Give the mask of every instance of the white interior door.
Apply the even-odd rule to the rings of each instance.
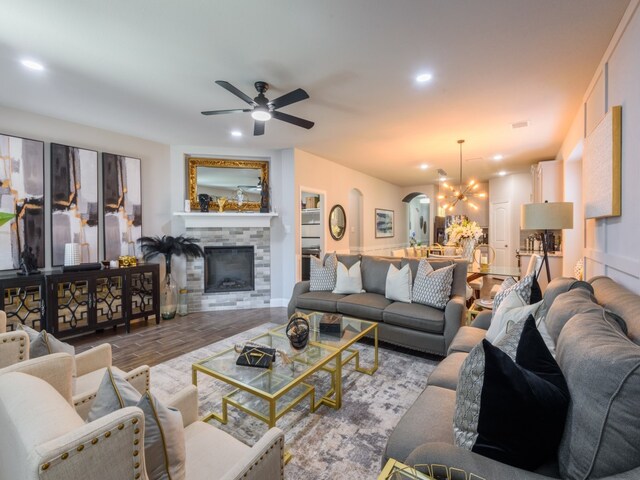
[[[511,229],[510,220],[511,216],[510,201],[491,203],[490,216],[490,244],[496,252],[496,258],[493,265],[500,266],[510,266],[514,257],[510,233]]]

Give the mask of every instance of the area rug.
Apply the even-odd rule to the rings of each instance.
[[[381,469],[381,460],[386,442],[395,425],[425,387],[428,376],[439,362],[396,351],[379,348],[379,369],[371,376],[355,371],[352,362],[343,368],[343,390],[342,409],[335,410],[322,405],[315,413],[309,413],[309,402],[305,400],[279,420],[276,426],[284,430],[286,449],[294,456],[285,468],[285,478],[289,480],[310,479],[316,480],[345,478],[362,479],[376,479]],[[151,368],[151,385],[159,398],[166,400],[182,388],[191,384],[191,364],[226,348],[254,337],[278,325],[267,324],[191,352]],[[253,445],[268,429],[266,424],[230,406],[228,423],[223,425],[213,419],[211,423],[248,445]],[[232,390],[223,383],[199,373],[198,380],[200,414],[203,416],[210,411],[221,412],[221,396]],[[374,349],[372,345],[358,343],[362,367],[372,366]],[[317,395],[330,387],[328,374],[318,374],[313,381]]]

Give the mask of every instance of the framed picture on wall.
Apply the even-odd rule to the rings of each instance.
[[[141,159],[108,153],[102,153],[104,231],[105,253],[105,260],[117,260],[120,255],[136,255],[136,242],[141,236],[142,219],[141,202]]]
[[[64,265],[65,243],[80,243],[81,263],[98,262],[99,229],[98,216],[98,153],[92,150],[51,143],[51,200],[52,266]]]
[[[381,209],[375,208],[375,238],[388,238],[394,236],[394,211],[392,210]]]
[[[20,255],[25,249],[30,250],[37,260],[37,267],[44,268],[45,235],[44,220],[44,142],[8,135],[0,134],[0,202],[0,270],[18,269],[20,264]]]

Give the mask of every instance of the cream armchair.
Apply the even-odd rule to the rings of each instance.
[[[89,478],[97,480],[145,479],[143,442],[144,426],[142,411],[133,407],[125,408],[86,425],[72,407],[71,383],[72,357],[66,354],[55,354],[28,361],[0,370],[0,449],[0,478],[72,480]],[[179,392],[167,403],[181,411],[185,433],[186,459],[186,480],[275,480],[284,478],[284,436],[281,430],[273,427],[251,448],[221,430],[198,419],[198,397],[196,387],[190,386]]]
[[[107,368],[110,367],[126,378],[140,393],[144,393],[150,386],[150,371],[148,366],[144,365],[127,372],[123,371],[112,365],[112,349],[110,344],[103,344],[75,355],[76,377],[72,384],[73,392],[73,403],[82,418],[86,418],[96,394],[97,390]],[[6,313],[0,310],[0,369],[29,359],[29,338],[27,333],[23,331],[6,332]]]

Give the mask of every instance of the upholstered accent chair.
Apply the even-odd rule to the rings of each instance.
[[[150,376],[149,367],[145,365],[136,368],[128,372],[123,371],[112,365],[112,348],[110,344],[105,343],[78,354],[74,358],[76,369],[76,376],[73,383],[73,400],[78,412],[83,418],[87,416],[106,368],[110,367],[126,378],[139,392],[143,393],[149,388]],[[14,331],[6,332],[6,313],[0,310],[0,369],[25,361],[29,360],[29,338],[27,333],[23,331]]]
[[[124,408],[86,425],[71,405],[72,359],[69,354],[52,354],[45,363],[43,357],[9,367],[0,374],[0,455],[0,478],[71,480],[89,478],[103,480],[147,479],[144,460],[144,415],[137,407]],[[181,411],[184,427],[186,454],[186,480],[221,480],[275,480],[284,478],[284,433],[273,427],[251,448],[215,427],[198,419],[198,396],[196,387],[190,386],[179,392],[167,404]]]

